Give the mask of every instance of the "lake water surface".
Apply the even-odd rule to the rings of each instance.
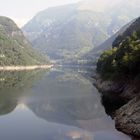
[[[83,75],[82,71],[73,70],[67,69],[53,69],[49,71],[12,72],[1,72],[0,75],[0,139],[3,140],[130,140],[129,137],[117,131],[114,126],[114,122],[105,112],[104,108],[101,103],[101,99],[100,95],[97,90],[93,85],[90,79]]]

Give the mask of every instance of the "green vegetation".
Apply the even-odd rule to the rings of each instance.
[[[32,49],[32,47],[28,40],[25,38],[22,32],[16,25],[13,21],[8,18],[4,17],[0,17],[0,66],[9,65],[32,65],[36,64],[47,63],[47,60],[42,56]]]
[[[24,95],[25,95],[24,91],[31,87],[47,73],[46,71],[40,70],[36,70],[32,71],[22,71],[10,72],[6,71],[0,72],[0,115],[4,115],[9,113],[13,111],[16,107],[18,103],[19,98],[20,98]]]
[[[125,77],[138,78],[140,74],[140,18],[139,18],[121,35],[119,35],[113,43],[113,48],[104,52],[103,53],[100,57],[97,64],[97,71],[101,74],[103,78],[108,79],[117,79]]]

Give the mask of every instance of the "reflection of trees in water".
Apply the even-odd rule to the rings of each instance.
[[[38,85],[34,87],[34,88],[28,97],[28,101],[26,103],[29,108],[38,116],[48,121],[58,123],[71,125],[80,127],[78,120],[83,121],[95,119],[94,120],[104,117],[105,113],[100,101],[99,94],[98,96],[97,90],[92,89],[92,83],[87,79],[80,74],[76,72],[72,71],[65,71],[67,72],[62,71],[58,72],[55,71],[50,73],[41,80]],[[35,81],[37,81],[43,77],[43,72],[39,71],[28,71],[24,72],[23,71],[19,72],[0,72],[0,80],[1,78],[0,85],[0,114],[6,114],[12,111],[16,106],[19,100],[22,95],[23,91],[29,88],[33,85]]]
[[[42,73],[38,70],[33,70],[35,71],[24,71],[8,72],[0,72],[0,90],[6,90],[10,89],[14,90],[23,89],[26,87],[30,87],[33,83],[33,81],[35,81],[40,78],[41,75],[42,77]]]
[[[32,86],[34,82],[41,78],[43,73],[38,70],[35,71],[24,71],[8,72],[9,71],[4,72],[0,72],[0,115],[3,115],[12,112],[16,107],[18,102],[18,98],[20,97],[24,90]]]
[[[4,115],[9,113],[13,111],[15,109],[17,105],[17,101],[15,100],[10,100],[6,98],[0,97],[0,115]]]

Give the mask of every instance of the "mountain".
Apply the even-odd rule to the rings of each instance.
[[[140,18],[138,18],[121,34],[119,34],[113,42],[112,45],[113,47],[110,49],[104,52],[100,57],[97,64],[97,69],[100,74],[104,77],[106,78],[110,78],[127,77],[127,78],[131,77],[131,79],[135,78],[138,80],[140,77]]]
[[[92,63],[94,59],[95,61],[96,62],[100,56],[102,52],[108,49],[111,49],[112,47],[112,45],[116,38],[125,32],[128,27],[129,29],[129,26],[136,20],[132,20],[132,21],[125,25],[117,32],[112,36],[100,45],[92,49],[89,53],[85,54],[86,55],[82,58],[86,60],[87,58],[89,62],[90,60]]]
[[[48,54],[51,59],[74,59],[80,58],[90,51],[94,48],[101,45],[104,41],[113,35],[124,25],[140,15],[140,0],[134,0],[133,2],[129,0],[119,1],[121,0],[110,1],[112,0],[103,1],[105,0],[88,0],[86,1],[82,1],[78,3],[74,4],[66,5],[50,8],[40,12],[23,27],[23,30],[25,34],[30,40],[35,48],[43,52]]]
[[[65,5],[67,6],[63,6],[52,8],[50,8],[38,14],[28,23],[23,28],[23,30],[31,40],[34,47],[48,54],[52,59],[75,58],[79,57],[83,54],[88,51],[95,46],[100,44],[100,40],[106,40],[108,36],[104,31],[104,29],[105,31],[103,24],[101,29],[96,27],[98,23],[96,23],[96,26],[94,21],[99,17],[93,16],[92,11],[91,12],[78,10],[77,5]],[[103,20],[99,14],[100,18],[100,23],[102,24]],[[95,40],[92,36],[96,36]]]
[[[37,52],[33,50],[31,45],[29,41],[25,38],[22,32],[12,20],[6,17],[2,17],[1,15],[0,20],[0,64],[1,66],[6,65],[28,65],[39,64],[47,62],[47,60],[42,56],[38,54],[37,53]]]

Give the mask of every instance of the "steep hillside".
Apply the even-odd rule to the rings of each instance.
[[[121,77],[129,77],[133,78],[137,77],[138,79],[140,72],[140,18],[139,18],[134,22],[121,34],[116,38],[112,45],[113,46],[112,49],[105,51],[101,56],[98,61],[97,68],[98,72],[103,76],[107,78],[118,78],[118,76]]]
[[[140,18],[138,18],[121,34],[115,39],[112,45],[113,47],[110,49],[104,52],[100,57],[97,64],[97,71],[101,75],[96,77],[96,81],[95,83],[98,88],[104,94],[102,95],[108,97],[109,99],[112,95],[116,98],[122,98],[120,99],[126,102],[126,104],[122,106],[118,109],[117,110],[113,110],[113,115],[111,114],[112,116],[115,120],[115,125],[117,129],[121,131],[130,135],[136,136],[139,140],[140,136],[140,124],[139,120],[140,112],[140,89],[139,85],[140,81]],[[111,105],[114,105],[114,101],[111,100]],[[119,102],[116,103],[119,104]]]
[[[121,29],[108,39],[100,45],[94,48],[82,58],[89,61],[92,61],[93,63],[93,59],[96,63],[97,61],[100,56],[102,52],[108,49],[111,49],[112,47],[112,45],[116,38],[125,32],[126,30],[135,20],[133,20],[127,24],[121,28]]]
[[[6,65],[29,65],[45,63],[48,61],[42,56],[38,54],[37,53],[37,52],[32,49],[31,45],[27,39],[24,36],[22,32],[16,25],[12,20],[6,17],[0,17],[0,64],[1,66]]]
[[[104,41],[108,38],[108,34],[103,31],[107,28],[105,26],[104,28],[103,21],[107,19],[105,19],[101,18],[101,17],[105,17],[102,14],[97,17],[90,11],[81,11],[77,9],[77,5],[68,5],[59,7],[51,8],[50,8],[40,13],[31,21],[26,25],[23,29],[26,33],[28,37],[31,37],[31,40],[34,47],[46,53],[53,59],[58,59],[77,58],[81,56],[95,46],[99,45],[100,41]],[[97,21],[100,16],[100,23],[101,25],[97,25],[96,21]],[[96,26],[99,26],[103,28],[99,28]],[[36,30],[33,29],[36,28]]]
[[[49,55],[53,59],[70,59],[79,58],[83,56],[87,53],[91,51],[95,47],[100,46],[103,42],[115,33],[124,25],[140,15],[140,5],[138,0],[134,0],[133,3],[129,0],[120,1],[120,0],[112,2],[108,0],[105,2],[102,0],[96,1],[89,0],[87,1],[83,1],[76,4],[67,5],[50,8],[39,13],[30,21],[23,27],[23,30],[27,36],[31,40],[34,47]]]

